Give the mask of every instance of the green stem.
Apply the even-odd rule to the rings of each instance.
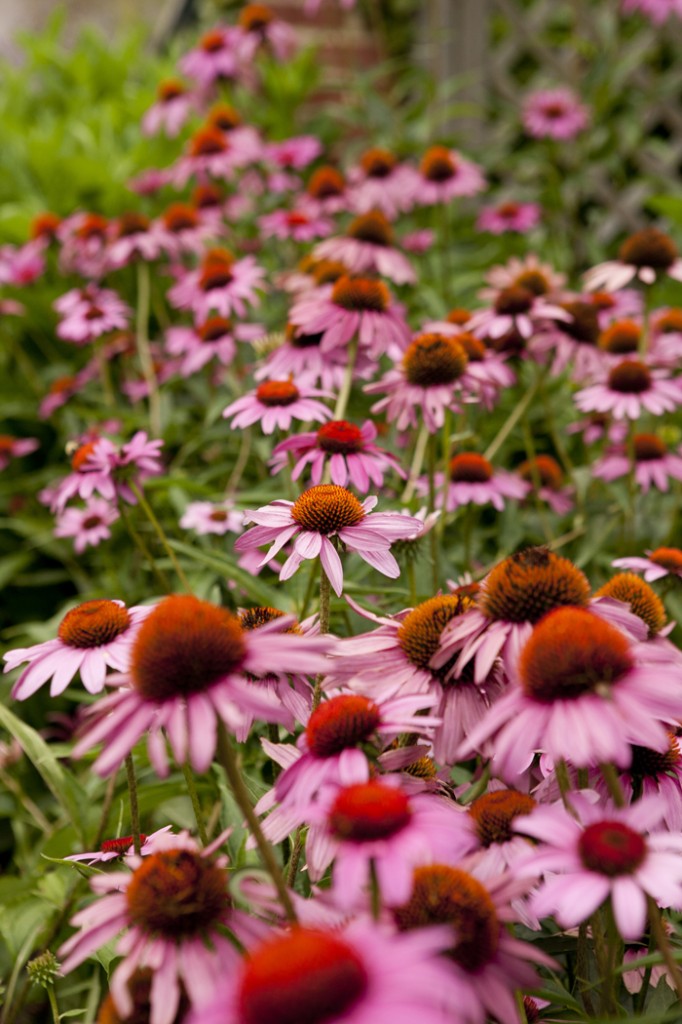
[[[48,985],[46,989],[53,1019],[53,1024],[60,1024],[60,1017],[54,985]]]
[[[436,486],[435,479],[437,459],[436,444],[436,435],[430,435],[428,446],[428,512],[434,512],[436,502]],[[438,556],[439,550],[438,531],[433,527],[429,534],[430,540],[432,567],[432,578],[434,593],[438,591],[439,585],[439,577]]]
[[[609,763],[604,763],[599,765],[601,773],[610,795],[616,807],[622,808],[626,806],[626,800],[615,767]]]
[[[250,427],[245,427],[242,432],[239,452],[225,489],[225,497],[229,498],[232,494],[236,492],[249,458],[251,448],[252,434]]]
[[[545,375],[541,374],[532,384],[514,408],[484,453],[484,457],[490,462],[523,416],[533,400]]]
[[[233,746],[222,722],[218,723],[218,753],[220,761],[225,771],[236,802],[244,816],[258,848],[262,860],[273,881],[286,917],[290,923],[296,923],[297,917],[290,894],[280,868],[274,856],[272,848],[263,833],[246,788]]]
[[[169,544],[162,527],[145,496],[142,490],[134,481],[130,481],[129,485],[132,491],[150,522],[165,552],[169,558],[179,579],[186,590],[191,593],[191,587],[187,578],[175,554]]]
[[[300,860],[305,844],[304,839],[305,829],[305,825],[299,825],[296,832],[295,836],[293,849],[287,872],[286,881],[288,888],[293,888],[297,873]]]
[[[131,826],[133,838],[134,850],[137,855],[140,855],[141,848],[139,812],[137,792],[136,776],[132,754],[128,754],[125,759],[129,796]]]
[[[200,839],[203,846],[208,845],[208,837],[203,818],[202,810],[198,795],[197,789],[192,770],[189,764],[183,762],[182,770],[193,809]]]
[[[151,291],[149,265],[141,259],[137,264],[137,300],[136,323],[136,344],[143,376],[147,385],[149,406],[150,428],[153,437],[160,437],[162,432],[160,399],[148,335],[150,308],[150,295]]]
[[[109,815],[114,798],[117,780],[118,771],[115,771],[109,779],[106,787],[99,824],[92,845],[92,850],[98,850],[104,839]]]
[[[652,936],[662,956],[673,986],[681,1003],[682,1003],[682,974],[678,963],[671,947],[663,924],[662,915],[653,897],[647,895],[647,903]]]
[[[585,1010],[589,1016],[594,1016],[595,1012],[590,993],[589,966],[589,946],[587,921],[579,925],[576,958],[576,979]]]
[[[314,559],[311,564],[303,602],[299,616],[300,621],[306,617],[312,599],[319,561]]]
[[[645,1005],[650,983],[653,965],[649,964],[645,970],[640,991],[634,996],[633,1003],[633,1007],[636,1013],[641,1013]],[[655,948],[655,940],[653,932],[650,927],[649,930],[648,953],[652,953]]]
[[[333,415],[333,420],[338,420],[343,419],[345,414],[352,387],[353,375],[358,348],[358,339],[356,335],[350,343],[348,351],[348,361],[345,371],[341,389],[339,393]]]
[[[133,525],[132,520],[123,501],[119,498],[118,507],[124,521],[127,529],[135,545],[143,556],[148,562],[153,574],[156,578],[163,592],[169,593],[171,589],[170,584],[164,572],[158,567],[152,554],[140,534]]]
[[[636,536],[636,516],[637,494],[636,467],[636,457],[634,440],[635,434],[635,421],[630,421],[628,431],[627,441],[628,473],[627,479],[629,514],[625,520],[625,533],[627,546],[626,550],[629,550]]]
[[[421,472],[429,436],[428,428],[422,422],[417,438],[413,455],[413,459],[406,486],[401,498],[401,503],[404,505],[410,501],[413,495],[417,481]]]
[[[524,414],[522,428],[526,452],[532,481],[533,497],[546,544],[551,544],[553,538],[551,528],[539,493],[542,483],[537,465],[537,457],[531,428],[528,417]]]
[[[414,562],[411,556],[409,558],[406,565],[406,569],[409,586],[410,596],[410,602],[413,609],[417,604],[417,598],[416,575]]]

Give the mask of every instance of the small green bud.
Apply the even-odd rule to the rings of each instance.
[[[27,963],[26,970],[32,982],[46,988],[51,987],[54,983],[54,979],[59,975],[61,966],[52,952],[46,951]]]

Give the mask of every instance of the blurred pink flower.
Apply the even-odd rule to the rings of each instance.
[[[554,89],[542,90],[530,94],[524,101],[522,117],[524,127],[528,134],[536,138],[550,138],[558,140],[571,140],[588,125],[588,110],[571,89],[563,86]]]

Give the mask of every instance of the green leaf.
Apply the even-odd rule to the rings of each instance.
[[[223,577],[231,580],[244,589],[249,596],[261,604],[277,607],[282,607],[286,600],[284,591],[278,591],[264,583],[254,576],[237,566],[235,562],[225,557],[193,547],[187,544],[173,540],[169,540],[170,545],[174,550],[198,563],[213,569]]]
[[[0,703],[0,725],[16,738],[40,775],[73,824],[80,838],[84,842],[84,828],[81,814],[83,809],[88,807],[86,793],[70,774],[63,769],[42,737],[31,727],[25,723]]]

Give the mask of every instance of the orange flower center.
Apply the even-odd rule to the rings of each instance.
[[[663,603],[650,585],[634,573],[624,572],[616,575],[597,591],[595,597],[603,596],[622,601],[628,604],[632,613],[638,616],[648,627],[650,636],[657,634],[665,626],[666,615]]]
[[[329,166],[324,166],[319,168],[313,173],[307,186],[307,191],[310,196],[319,200],[342,195],[345,187],[345,182],[343,176],[336,168]]]
[[[83,525],[82,523],[84,529],[92,529],[101,524],[102,524],[103,520],[100,515],[95,514],[90,516],[83,520]]]
[[[357,842],[370,842],[391,837],[404,829],[412,818],[408,797],[403,791],[386,785],[379,781],[373,780],[366,783],[359,783],[340,790],[330,811],[329,825],[336,838]]]
[[[373,178],[383,178],[388,177],[395,167],[397,163],[397,158],[389,151],[384,149],[378,148],[372,148],[364,153],[360,160],[360,164],[366,175]]]
[[[517,816],[529,814],[536,805],[536,801],[531,797],[513,790],[498,790],[484,795],[472,802],[468,810],[476,824],[478,836],[483,846],[487,848],[494,844],[507,842],[513,838],[512,823]]]
[[[608,378],[608,387],[614,391],[627,394],[637,394],[645,392],[651,387],[652,381],[651,373],[646,365],[638,360],[625,360],[614,367],[610,372]]]
[[[202,36],[199,45],[204,52],[211,53],[216,53],[223,49],[225,45],[225,40],[222,30],[216,29],[208,32]]]
[[[533,460],[524,461],[519,467],[519,474],[525,480],[534,483],[536,478],[540,481],[541,486],[557,491],[561,488],[563,481],[563,473],[559,464],[553,457],[546,455],[541,455]]]
[[[160,82],[157,89],[157,94],[158,98],[161,103],[168,103],[177,98],[185,94],[187,90],[183,82],[178,79],[168,79]]]
[[[460,326],[464,326],[471,318],[471,312],[463,308],[454,308],[446,315],[446,321],[449,323]]]
[[[587,826],[580,837],[578,845],[579,854],[585,867],[592,871],[611,878],[633,874],[644,861],[647,850],[644,838],[627,825],[618,821],[600,821]]]
[[[660,547],[653,551],[649,557],[651,561],[667,569],[671,572],[682,572],[682,550],[676,548]]]
[[[326,284],[334,284],[342,277],[348,274],[347,267],[340,261],[322,260],[315,263],[310,272],[316,284],[319,286]]]
[[[563,607],[550,612],[535,627],[520,656],[519,673],[525,694],[540,703],[577,699],[586,693],[608,694],[611,686],[617,683],[634,666],[628,642],[624,634],[586,609],[577,607]]]
[[[550,280],[545,273],[536,268],[528,268],[521,271],[514,279],[512,283],[512,287],[520,287],[525,289],[537,297],[547,294],[551,291],[552,285]]]
[[[87,214],[76,232],[77,237],[84,241],[94,238],[103,239],[106,235],[108,221],[102,216],[95,214]]]
[[[493,959],[498,948],[501,927],[493,901],[487,889],[475,877],[460,869],[444,865],[435,864],[415,869],[412,895],[406,904],[393,912],[398,928],[403,931],[440,924],[450,924],[455,934],[455,941],[447,955],[467,972],[474,974],[481,970]]]
[[[465,452],[454,456],[449,462],[449,473],[451,482],[482,483],[491,480],[493,475],[493,467],[489,461],[477,453]]]
[[[193,190],[192,201],[196,209],[205,209],[214,208],[220,206],[223,198],[223,194],[219,186],[210,184],[203,184],[198,186]],[[194,212],[194,221],[196,225],[199,219]]]
[[[368,977],[364,966],[356,951],[335,934],[304,928],[296,927],[286,934],[275,937],[254,950],[246,960],[238,995],[239,1016],[240,1024],[326,1024],[344,1017],[363,997],[368,987]]]
[[[497,206],[495,211],[497,215],[506,220],[512,220],[517,216],[520,211],[520,206],[517,202],[510,201]]]
[[[664,442],[660,438],[655,435],[642,433],[634,436],[633,443],[635,458],[638,461],[646,461],[659,460],[665,457],[667,453],[667,448]]]
[[[457,173],[457,165],[451,153],[445,146],[434,146],[427,150],[420,162],[420,172],[429,182],[440,183],[450,180]]]
[[[231,333],[233,327],[232,323],[229,319],[219,316],[215,316],[209,318],[206,322],[197,329],[197,333],[203,342],[213,342],[226,335]]]
[[[142,214],[134,212],[129,212],[120,217],[117,224],[117,237],[122,238],[145,232],[149,229],[150,223],[149,218]]]
[[[297,387],[289,380],[283,381],[267,381],[260,384],[256,390],[256,397],[262,404],[269,407],[284,406],[289,406],[299,399],[300,393]]]
[[[386,285],[381,281],[359,277],[353,277],[345,274],[338,278],[334,285],[331,297],[332,302],[348,311],[355,312],[364,312],[385,313],[390,304],[390,294]]]
[[[274,20],[274,13],[267,5],[255,3],[249,4],[240,11],[238,22],[241,28],[248,32],[261,32]]]
[[[639,777],[649,777],[655,779],[678,768],[682,760],[678,740],[674,735],[670,735],[668,750],[663,753],[636,745],[632,745],[632,762],[629,770],[631,775]]]
[[[453,619],[461,615],[474,605],[473,599],[467,596],[451,594],[436,596],[418,605],[402,620],[397,633],[398,643],[410,662],[418,668],[437,674],[430,666],[430,661],[438,649],[442,633],[448,623]]]
[[[242,628],[250,631],[258,628],[272,621],[284,616],[285,612],[269,606],[256,606],[245,610],[240,613],[239,618]]]
[[[111,994],[107,995],[100,1008],[96,1024],[149,1024],[151,1017],[151,988],[153,976],[151,969],[145,968],[136,970],[127,983],[127,988],[131,998],[133,1007],[131,1014],[124,1018],[120,1016],[113,1001]],[[187,1017],[190,1005],[182,987],[178,1011],[170,1024],[181,1024]]]
[[[227,250],[215,249],[207,253],[202,262],[198,285],[203,291],[207,292],[213,289],[222,288],[230,284],[233,279],[233,269],[234,257]]]
[[[491,619],[515,622],[536,622],[548,612],[561,606],[586,606],[590,596],[590,586],[586,577],[572,562],[543,548],[530,548],[513,555],[499,563],[490,573],[481,592],[480,602],[483,612]]]
[[[481,340],[468,332],[464,332],[456,336],[457,342],[463,347],[469,362],[480,362],[484,360],[486,351],[485,346]]]
[[[403,357],[403,365],[408,382],[415,386],[425,388],[450,384],[458,380],[466,369],[467,357],[464,347],[458,340],[452,337],[435,333],[425,333],[417,336],[410,344]]]
[[[641,328],[634,321],[625,319],[617,321],[600,333],[598,340],[599,347],[610,354],[629,354],[637,351],[641,336]]]
[[[146,857],[135,871],[126,891],[127,906],[131,923],[146,933],[176,942],[182,938],[200,938],[220,922],[231,905],[227,890],[227,872],[193,850],[173,849],[158,852]]]
[[[294,325],[288,324],[286,331],[286,341],[293,347],[299,349],[313,348],[318,347],[324,334],[320,333],[311,334],[298,333],[298,329]]]
[[[207,124],[209,128],[217,129],[221,132],[229,132],[235,129],[242,123],[242,119],[238,112],[230,104],[224,103],[220,103],[213,106],[208,115]]]
[[[190,141],[189,153],[193,157],[209,156],[219,154],[225,152],[227,148],[227,142],[222,131],[213,126],[209,126],[200,129],[193,135]]]
[[[355,218],[351,223],[347,231],[348,236],[357,240],[379,246],[388,247],[393,244],[394,236],[392,227],[386,216],[380,211],[375,210]]]
[[[618,257],[621,262],[637,267],[650,267],[656,270],[667,270],[674,263],[678,256],[677,248],[671,238],[666,234],[655,228],[646,228],[635,233],[625,240],[618,253]]]
[[[67,375],[60,377],[53,381],[49,388],[49,394],[60,394],[68,391],[75,386],[76,380],[74,376]]]
[[[656,329],[663,333],[682,333],[682,309],[676,308],[671,308],[656,318],[655,325]]]
[[[161,601],[144,622],[133,646],[131,671],[133,684],[143,699],[159,703],[178,697],[186,697],[205,691],[223,677],[238,671],[244,658],[245,648],[243,632],[238,619],[230,612],[189,595],[172,595]]]
[[[183,203],[175,203],[170,205],[163,215],[163,219],[164,225],[168,231],[175,233],[196,228],[200,222],[196,210],[192,207]]]
[[[118,636],[127,630],[131,622],[128,610],[117,602],[109,600],[94,600],[83,603],[66,613],[58,629],[58,638],[68,646],[82,649],[99,647],[110,643]]]
[[[71,459],[71,465],[73,470],[80,473],[84,473],[93,471],[93,467],[88,464],[90,456],[94,453],[97,445],[97,441],[92,441],[79,445]]]
[[[324,484],[308,488],[297,500],[291,510],[292,518],[305,529],[327,535],[331,535],[347,527],[357,524],[364,518],[366,513],[357,498],[344,487]]]
[[[353,695],[339,695],[324,702],[313,712],[308,722],[305,733],[309,749],[317,758],[328,758],[369,739],[380,723],[380,709],[366,697]]]
[[[346,454],[355,453],[362,451],[365,443],[360,428],[344,420],[335,420],[322,425],[317,432],[317,438],[319,447],[326,452]]]
[[[35,217],[31,222],[30,233],[31,238],[46,238],[50,239],[54,238],[61,223],[61,219],[57,215],[50,212],[46,212]]]
[[[528,312],[532,306],[534,298],[534,294],[529,288],[518,285],[512,285],[502,290],[498,295],[495,301],[494,306],[496,312],[503,315],[514,315]]]

